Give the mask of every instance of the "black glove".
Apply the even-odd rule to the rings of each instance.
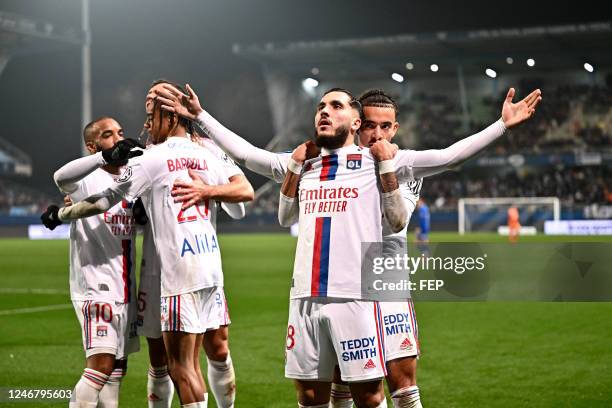
[[[49,205],[46,210],[41,216],[41,220],[45,227],[51,230],[54,230],[58,226],[62,224],[62,220],[61,222],[58,215],[59,207],[55,205]]]
[[[101,152],[104,159],[109,165],[120,166],[127,164],[128,159],[139,156],[143,154],[143,150],[132,150],[133,148],[138,147],[144,149],[145,147],[140,143],[137,140],[128,138],[119,141],[112,147]]]
[[[140,225],[145,225],[148,221],[148,217],[141,199],[139,197],[134,204],[132,208],[132,212],[135,219],[135,222]]]

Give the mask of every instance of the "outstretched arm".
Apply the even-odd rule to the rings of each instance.
[[[298,198],[299,184],[303,165],[308,156],[308,151],[313,149],[313,142],[309,141],[298,146],[293,152],[289,161],[288,168],[280,191],[278,217],[280,225],[284,227],[289,227],[299,220],[299,202]]]
[[[146,98],[155,98],[163,104],[162,109],[172,112],[196,122],[209,137],[235,161],[256,173],[280,182],[285,175],[288,156],[270,152],[256,147],[224,126],[201,107],[198,97],[192,88],[187,84],[188,95],[184,95],[177,89],[168,84],[163,84],[164,90],[153,91]]]
[[[74,193],[78,188],[78,182],[91,173],[100,167],[104,166],[106,163],[100,152],[71,161],[63,166],[54,173],[54,180],[60,191],[66,194]]]
[[[396,167],[398,172],[402,177],[411,171],[411,175],[414,179],[434,175],[440,173],[458,165],[469,159],[488,146],[504,134],[506,130],[517,126],[532,117],[536,107],[542,99],[540,90],[535,90],[517,104],[512,102],[515,92],[512,87],[507,95],[502,108],[502,117],[497,121],[482,131],[463,139],[444,149],[420,151],[400,151],[396,156]]]

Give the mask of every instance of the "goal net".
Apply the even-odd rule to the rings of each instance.
[[[514,206],[518,211],[522,234],[532,234],[538,231],[543,231],[544,220],[560,220],[560,200],[556,197],[497,197],[495,198],[461,198],[458,202],[458,230],[460,234],[472,232],[489,232],[496,231],[502,234],[507,233],[508,219],[508,210]]]

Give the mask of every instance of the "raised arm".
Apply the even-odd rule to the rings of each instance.
[[[298,200],[299,183],[303,165],[309,155],[308,151],[313,149],[314,143],[311,140],[298,146],[293,152],[289,160],[288,167],[281,189],[279,199],[278,219],[281,226],[285,227],[289,227],[296,223],[299,219],[299,198]]]
[[[192,88],[187,84],[188,95],[184,95],[177,89],[168,84],[163,84],[164,90],[153,91],[147,98],[155,98],[163,103],[162,109],[172,112],[196,122],[207,135],[235,161],[256,173],[279,182],[284,178],[288,156],[270,152],[255,146],[225,127],[201,107],[198,97]],[[181,102],[184,98],[188,102],[186,107]]]
[[[397,151],[397,146],[388,142],[387,140],[381,139],[373,144],[370,149],[372,155],[378,163],[378,171],[382,189],[382,203],[383,213],[393,233],[401,232],[406,226],[408,221],[407,211],[395,172],[395,168],[393,159]]]
[[[482,131],[463,139],[444,149],[419,151],[404,150],[397,153],[395,163],[398,174],[402,177],[409,176],[416,179],[437,174],[459,165],[472,157],[503,135],[506,131],[522,123],[532,117],[536,107],[542,99],[540,90],[535,90],[517,104],[512,102],[515,92],[513,87],[508,92],[502,108],[502,115],[500,119]]]

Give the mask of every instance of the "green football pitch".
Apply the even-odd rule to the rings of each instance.
[[[416,306],[422,355],[418,364],[418,381],[424,407],[612,407],[612,303],[538,302],[417,302]],[[84,362],[80,331],[68,295],[68,241],[30,241],[23,239],[0,239],[0,391],[6,396],[7,389],[72,389],[81,374]],[[228,298],[232,320],[230,342],[237,378],[237,407],[297,407],[293,384],[284,377],[284,352],[289,289],[295,244],[294,238],[281,234],[238,234],[220,236]],[[130,356],[128,372],[121,389],[121,407],[146,407],[147,343],[142,339],[140,352]],[[14,403],[0,400],[0,407],[32,407],[67,406],[66,402],[45,403],[40,401]],[[470,236],[466,239],[484,242],[504,242],[504,238],[484,234]],[[431,236],[433,242],[461,241],[456,234],[438,233]],[[536,237],[524,237],[523,242],[568,241],[568,237]],[[612,237],[595,239],[612,243]],[[571,240],[592,241],[589,237]]]

